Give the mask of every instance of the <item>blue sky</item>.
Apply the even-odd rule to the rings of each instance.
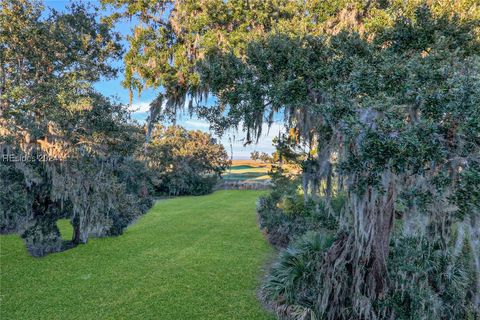
[[[244,159],[249,158],[250,152],[257,151],[271,153],[275,150],[272,144],[272,140],[282,129],[281,125],[277,124],[273,124],[269,130],[266,126],[262,131],[264,133],[257,145],[252,145],[244,147],[243,142],[245,135],[241,130],[238,132],[231,131],[224,136],[220,140],[224,145],[229,154],[231,149],[229,141],[233,140],[233,159]],[[122,103],[129,104],[129,91],[121,85],[124,75],[122,70],[116,79],[102,80],[95,84],[95,88],[101,93],[107,96],[115,97]],[[155,96],[157,91],[152,89],[147,89],[139,96],[135,96],[130,107],[133,112],[133,118],[141,122],[146,120],[148,112],[148,106]],[[209,132],[209,126],[207,122],[196,118],[190,118],[187,114],[180,117],[176,123],[190,130],[200,130]],[[45,7],[60,11],[64,11],[72,1],[66,0],[44,0]],[[136,21],[122,21],[116,25],[116,30],[124,37],[130,33]],[[111,62],[117,67],[122,68],[124,62],[120,61]],[[87,0],[85,2],[100,6],[99,1]],[[122,43],[127,51],[128,49],[128,42],[123,38]]]

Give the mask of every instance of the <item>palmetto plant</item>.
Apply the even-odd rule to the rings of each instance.
[[[275,312],[281,317],[286,317],[296,319],[315,319],[316,291],[318,278],[318,273],[323,256],[333,240],[333,238],[317,232],[309,231],[287,248],[281,251],[276,261],[272,266],[268,276],[262,288],[263,293],[266,298],[274,302],[273,305]]]

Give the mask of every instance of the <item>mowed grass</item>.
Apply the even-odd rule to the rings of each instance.
[[[260,162],[249,160],[233,160],[231,168],[227,169],[223,176],[224,180],[238,180],[242,181],[247,180],[263,180],[270,179],[268,173],[270,169],[268,165]]]
[[[112,238],[92,239],[86,244],[67,251],[40,258],[33,258],[28,255],[20,238],[15,235],[1,236],[0,319],[273,319],[265,312],[256,298],[256,291],[263,271],[262,267],[273,252],[256,226],[255,203],[261,192],[244,190],[238,191],[228,190],[201,197],[184,197],[161,201],[121,236]],[[66,224],[60,223],[62,232],[71,232]]]

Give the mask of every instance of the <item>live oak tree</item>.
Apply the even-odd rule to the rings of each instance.
[[[2,152],[8,157],[1,163],[2,185],[8,186],[1,193],[1,232],[21,232],[32,255],[39,255],[63,249],[56,223],[59,217],[70,217],[74,230],[73,243],[85,243],[90,235],[118,234],[135,216],[144,212],[149,205],[145,169],[135,158],[135,153],[142,140],[141,129],[131,124],[127,108],[96,93],[92,85],[102,77],[108,78],[116,75],[116,69],[110,66],[112,59],[119,59],[123,53],[117,36],[106,23],[99,23],[95,14],[83,6],[73,5],[68,13],[52,11],[42,18],[42,5],[33,1],[11,0],[2,2],[0,14],[0,112]],[[139,175],[136,182],[127,174],[133,170]],[[21,156],[27,161],[17,161]]]
[[[188,1],[103,1],[116,5],[120,16],[136,16],[141,22],[130,39],[133,48],[127,55],[127,86],[140,90],[145,86],[164,86],[165,92],[158,101],[167,103],[152,104],[151,122],[162,112],[175,115],[176,109],[191,100],[190,108],[212,123],[212,127],[221,132],[226,128],[245,126],[249,140],[260,137],[263,122],[271,123],[276,115],[284,116],[286,126],[316,150],[316,155],[305,163],[303,173],[305,199],[318,197],[328,210],[332,192],[347,193],[344,207],[338,217],[340,228],[334,242],[325,252],[318,276],[318,295],[313,308],[317,317],[329,319],[434,318],[468,318],[479,314],[480,303],[479,220],[480,153],[479,6],[476,1],[392,1],[315,2],[265,1],[207,1],[198,4]],[[215,105],[206,105],[196,98],[209,93],[216,97]],[[422,252],[422,257],[408,265],[408,257]],[[409,266],[422,264],[423,268],[412,270]],[[391,253],[403,258],[404,262],[395,259]]]
[[[401,242],[403,238],[426,239],[432,247],[439,246],[445,256],[458,256],[466,244],[471,259],[463,268],[474,268],[475,285],[469,285],[469,276],[462,278],[469,291],[464,298],[465,309],[460,309],[447,300],[429,301],[425,311],[434,317],[463,318],[472,312],[478,313],[480,273],[479,264],[479,202],[478,198],[480,149],[479,140],[480,100],[478,19],[468,20],[449,12],[433,13],[435,7],[418,6],[412,16],[402,15],[368,35],[343,31],[333,36],[313,37],[295,37],[276,35],[249,44],[244,58],[216,51],[206,56],[200,67],[201,80],[207,83],[218,100],[214,108],[206,109],[211,121],[220,122],[240,114],[245,124],[257,132],[264,119],[279,111],[286,115],[288,125],[298,130],[304,139],[313,139],[317,149],[316,162],[303,171],[310,183],[304,191],[316,194],[322,181],[327,182],[323,195],[328,208],[331,190],[328,181],[335,178],[348,194],[340,221],[343,226],[331,247],[326,251],[320,272],[316,315],[330,319],[347,318],[371,319],[395,317],[395,308],[378,308],[378,302],[388,298],[389,290],[402,290],[406,281],[415,279],[415,275],[407,273],[395,276],[390,288],[387,263],[395,220],[402,220],[402,229],[395,241]],[[442,296],[445,289],[435,288],[436,284],[417,284],[430,286],[432,294]],[[450,271],[458,261],[446,258]],[[444,280],[443,287],[453,285]],[[419,239],[416,245],[424,245]]]
[[[196,130],[187,130],[179,126],[173,126],[165,127],[161,125],[157,125],[152,132],[152,137],[146,149],[145,157],[153,176],[153,184],[155,188],[160,194],[172,195],[184,195],[189,194],[198,195],[210,193],[215,185],[220,175],[226,170],[230,163],[228,156],[222,144],[220,144],[207,133]]]

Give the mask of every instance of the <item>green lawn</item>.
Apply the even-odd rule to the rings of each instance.
[[[242,180],[240,181],[249,180],[263,180],[270,179],[270,176],[268,174],[269,169],[265,166],[261,167],[256,167],[248,165],[235,165],[228,169],[227,169],[223,177],[226,180]]]
[[[220,191],[204,197],[185,197],[161,201],[119,238],[90,239],[89,243],[61,253],[52,254],[42,258],[33,258],[28,255],[20,238],[14,235],[0,237],[1,253],[0,300],[0,319],[272,319],[271,315],[265,313],[256,298],[256,291],[262,272],[262,267],[272,252],[256,225],[255,203],[260,191]],[[62,232],[69,232],[65,224],[61,224]]]

